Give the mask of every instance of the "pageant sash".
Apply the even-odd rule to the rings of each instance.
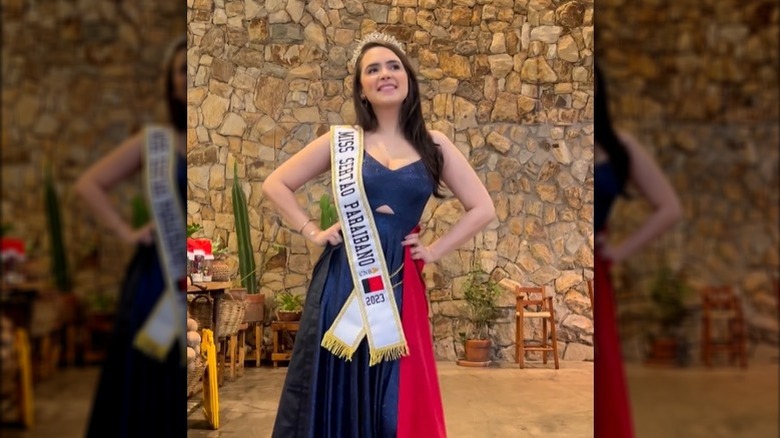
[[[350,360],[364,337],[368,338],[371,366],[386,360],[395,360],[409,353],[395,300],[391,281],[371,209],[366,197],[362,176],[363,150],[363,134],[360,128],[349,126],[333,126],[331,130],[331,162],[332,186],[353,281],[355,287],[332,325],[325,334],[321,345],[339,357]]]
[[[145,185],[155,226],[157,246],[165,282],[165,290],[158,300],[149,316],[134,340],[134,346],[146,354],[159,360],[164,360],[177,338],[184,335],[186,311],[178,280],[186,276],[186,258],[181,254],[186,246],[185,222],[178,196],[175,178],[176,152],[172,130],[161,127],[148,127],[145,131]]]

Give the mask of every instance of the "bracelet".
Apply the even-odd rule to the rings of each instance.
[[[302,226],[299,231],[299,234],[301,234],[306,226],[307,225],[311,222],[312,222],[313,219],[309,218]]]

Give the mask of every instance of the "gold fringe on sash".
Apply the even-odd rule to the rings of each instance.
[[[375,350],[370,352],[370,359],[369,366],[372,366],[386,360],[396,360],[409,355],[408,347],[405,343],[397,346],[388,347],[381,349]]]
[[[324,334],[321,346],[329,351],[336,356],[347,361],[351,361],[352,357],[356,351],[356,348],[350,346],[343,342],[330,331],[329,331]]]
[[[147,355],[162,361],[165,357],[170,349],[170,346],[165,346],[158,343],[154,340],[145,332],[139,332],[136,336],[133,342],[133,346]]]

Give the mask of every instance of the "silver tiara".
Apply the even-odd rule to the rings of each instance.
[[[401,53],[405,54],[402,43],[394,37],[380,32],[372,32],[359,41],[357,46],[353,52],[353,56],[350,62],[349,66],[355,66],[358,59],[364,47],[369,43],[378,42],[389,44],[398,49]]]

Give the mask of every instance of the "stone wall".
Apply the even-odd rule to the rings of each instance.
[[[60,198],[65,240],[71,270],[76,274],[75,292],[82,295],[100,291],[115,294],[129,255],[120,242],[108,233],[100,231],[72,192],[72,185],[85,168],[112,149],[144,123],[166,117],[161,80],[163,54],[172,38],[185,33],[184,6],[171,2],[142,1],[117,3],[92,0],[73,2],[29,2],[11,0],[3,2],[2,95],[2,221],[14,224],[11,234],[25,239],[32,257],[42,262],[43,271],[47,273],[49,240],[43,198],[43,170],[46,163],[52,163],[55,182]],[[131,197],[141,193],[140,179],[119,187],[114,199],[129,219]]]
[[[599,30],[598,59],[609,80],[613,118],[620,126],[632,132],[653,153],[679,193],[684,209],[684,222],[647,251],[633,259],[615,274],[625,299],[646,303],[647,285],[662,260],[683,271],[693,286],[722,283],[735,285],[745,294],[750,320],[757,324],[776,314],[776,293],[769,282],[778,275],[778,140],[778,26],[780,11],[775,1],[746,2],[711,0],[696,3],[661,0],[647,1],[607,0],[600,2],[596,24]],[[638,196],[621,202],[609,227],[618,240],[640,224],[649,207]]]
[[[236,243],[229,190],[237,177],[248,197],[253,247],[262,270],[261,289],[270,296],[284,287],[303,294],[319,252],[281,222],[261,193],[262,181],[274,168],[334,124],[354,122],[351,98],[351,77],[346,64],[358,39],[376,29],[392,34],[404,42],[421,82],[424,114],[429,127],[444,132],[469,159],[495,201],[499,219],[457,251],[424,271],[430,295],[437,358],[452,360],[462,350],[458,333],[465,330],[463,285],[474,260],[497,280],[508,276],[522,283],[550,285],[555,291],[562,356],[577,360],[592,357],[592,321],[584,280],[591,277],[593,261],[592,126],[593,1],[527,1],[331,0],[284,0],[264,1],[188,0],[189,71],[195,82],[189,92],[189,221],[203,224],[206,236],[224,238],[234,254]],[[463,207],[453,198],[430,202],[423,216],[424,240],[430,241],[443,234],[460,216]],[[513,296],[507,292],[501,299],[502,317],[492,330],[498,360],[514,359]],[[327,174],[298,191],[298,199],[317,218],[317,200],[329,190]]]

